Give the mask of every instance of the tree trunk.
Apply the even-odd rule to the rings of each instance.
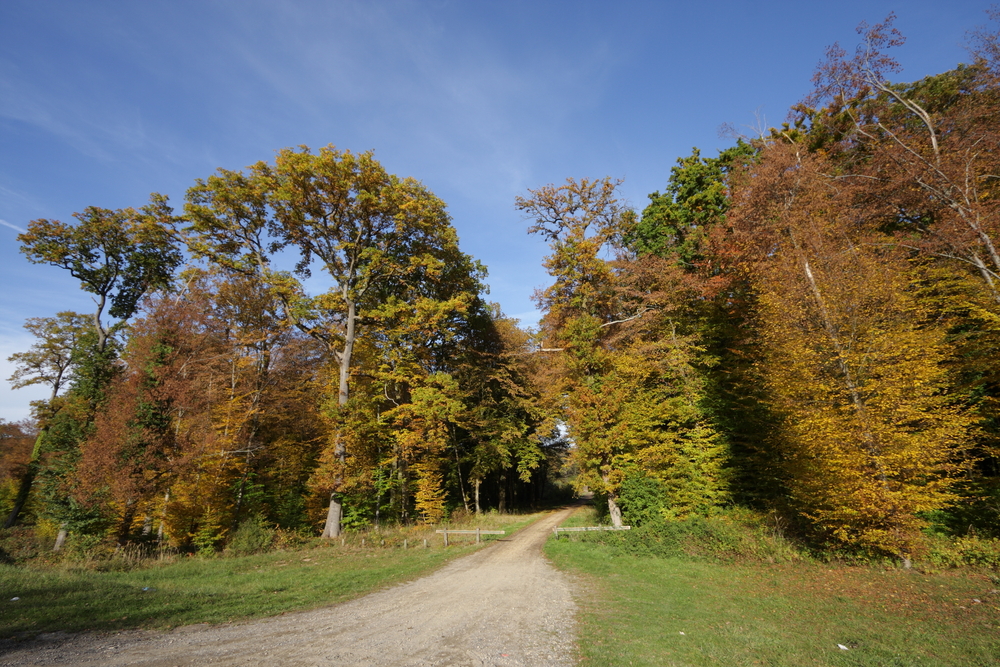
[[[54,553],[60,551],[64,543],[68,533],[67,528],[67,524],[64,522],[59,529],[53,549]]]
[[[609,510],[609,514],[613,527],[619,527],[623,526],[621,509],[617,504],[615,494],[608,493],[607,500]]]
[[[238,527],[244,499],[246,483],[247,483],[250,470],[250,455],[248,451],[246,458],[246,464],[244,473],[242,477],[237,496],[237,500],[230,528],[234,533]]]
[[[501,474],[500,478],[498,511],[502,514],[506,513],[507,503],[506,474]]]
[[[475,483],[474,491],[475,505],[475,512],[478,516],[481,512],[480,499],[480,492],[481,480],[476,478]]]
[[[609,490],[607,490],[607,501],[610,519],[614,527],[621,527],[623,524],[621,510],[617,503],[617,494]],[[606,473],[601,476],[604,482],[605,489],[608,489],[609,481],[609,475]]]
[[[334,480],[334,487],[331,494],[326,523],[322,534],[323,538],[336,538],[342,533],[341,524],[343,514],[341,489],[343,485],[343,468],[346,463],[346,448],[342,439],[338,433],[336,437],[334,453],[341,467]],[[356,335],[356,303],[345,293],[348,309],[343,350],[340,355],[339,374],[338,407],[342,408],[349,400],[349,380],[351,361]]]
[[[166,536],[165,531],[165,523],[167,516],[167,509],[170,499],[170,491],[168,488],[165,493],[163,510],[161,514],[160,521],[157,533],[157,542],[162,547],[163,540]]]
[[[27,466],[24,473],[21,478],[19,484],[18,492],[15,498],[14,505],[4,525],[4,528],[10,528],[16,525],[19,515],[23,508],[28,498],[33,482],[38,470],[40,464],[35,460],[31,460]]]
[[[469,508],[468,496],[466,492],[462,475],[458,444],[454,434],[454,427],[452,426],[450,433],[453,445],[456,462],[456,468],[459,484],[461,494],[465,511],[468,512]]]
[[[339,492],[333,491],[331,495],[326,521],[322,538],[331,539],[339,536],[341,532],[342,512],[342,505]]]
[[[119,546],[125,546],[128,542],[131,532],[132,525],[135,519],[136,505],[134,501],[127,501],[120,528],[117,542]]]
[[[24,474],[21,478],[18,491],[13,508],[5,523],[3,528],[10,528],[14,526],[28,498],[35,477],[40,467],[40,458],[43,439],[49,427],[45,427],[37,434],[30,460]],[[56,385],[50,398],[49,405],[53,402],[57,395],[58,385]]]

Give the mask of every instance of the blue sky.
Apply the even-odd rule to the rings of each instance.
[[[986,22],[987,2],[939,1],[645,2],[428,0],[423,2],[145,0],[140,2],[4,0],[0,3],[0,324],[0,419],[27,417],[29,401],[46,395],[44,388],[10,391],[6,357],[32,344],[22,326],[25,318],[50,316],[61,310],[92,311],[88,295],[61,269],[30,264],[18,253],[17,232],[37,217],[65,220],[88,205],[112,208],[143,205],[152,191],[166,193],[179,209],[188,186],[219,168],[240,169],[287,146],[332,144],[355,151],[371,150],[391,173],[418,178],[448,204],[465,251],[488,265],[492,299],[529,325],[536,320],[530,293],[548,281],[539,263],[547,250],[513,208],[513,198],[530,188],[574,178],[610,176],[625,179],[621,194],[641,210],[650,191],[663,189],[675,160],[697,146],[709,156],[732,142],[718,134],[721,125],[779,124],[789,108],[809,91],[811,72],[833,41],[853,48],[859,21],[878,22],[893,10],[908,43],[897,51],[904,81],[943,71],[966,59],[964,32]],[[318,277],[311,288],[326,288]]]

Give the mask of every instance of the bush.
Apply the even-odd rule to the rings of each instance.
[[[264,518],[258,515],[248,518],[241,522],[230,538],[226,548],[226,552],[237,556],[251,555],[268,551],[275,542],[276,534],[275,530],[269,527]]]
[[[71,532],[67,537],[62,549],[65,559],[72,562],[81,563],[91,563],[102,560],[109,560],[116,554],[116,543],[114,537]]]
[[[41,555],[52,551],[52,541],[33,527],[15,527],[0,531],[0,562],[9,564],[20,563],[36,558]]]
[[[633,527],[664,523],[665,505],[665,492],[662,482],[654,478],[642,475],[630,475],[624,480],[619,489],[618,504],[622,511],[624,522]]]
[[[577,539],[602,543],[623,554],[659,557],[669,557],[718,562],[756,561],[763,562],[784,562],[806,558],[799,549],[768,524],[763,516],[741,510],[732,510],[710,517],[693,515],[681,520],[651,520],[628,531],[581,533]]]
[[[1000,570],[1000,540],[968,536],[951,539],[937,539],[931,545],[927,555],[927,561],[936,567],[958,567],[966,565],[986,567]]]
[[[322,541],[315,534],[314,529],[307,527],[303,527],[295,529],[284,529],[280,528],[275,531],[275,537],[271,547],[278,550],[303,548],[316,541]]]

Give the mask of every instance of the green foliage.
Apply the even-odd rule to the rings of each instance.
[[[625,523],[634,527],[638,527],[663,522],[666,509],[666,494],[663,483],[659,480],[641,473],[626,476],[619,489],[618,503],[622,510],[622,518]]]
[[[574,535],[572,539],[602,545],[615,554],[664,558],[676,558],[724,563],[743,562],[789,562],[807,558],[803,550],[787,539],[762,515],[736,511],[721,511],[711,516],[692,515],[678,520],[650,519],[627,531],[588,532]],[[652,499],[649,492],[653,487],[647,481],[643,483],[645,498]],[[633,485],[633,499],[638,495]]]
[[[98,307],[94,317],[94,323],[100,335],[98,348],[103,351],[108,332],[100,320],[106,301],[109,305],[108,314],[125,321],[134,315],[143,296],[155,290],[167,287],[184,258],[167,231],[173,220],[173,212],[163,195],[153,194],[149,204],[138,211],[132,208],[116,210],[87,207],[83,213],[73,214],[79,224],[68,225],[58,221],[41,219],[30,222],[27,233],[18,236],[22,244],[21,251],[34,263],[44,263],[66,269],[75,278],[81,281],[81,288],[95,295]]]
[[[717,158],[702,158],[698,149],[694,148],[691,156],[677,159],[677,166],[672,168],[666,191],[662,194],[658,191],[648,195],[651,202],[643,212],[640,221],[625,233],[623,240],[624,246],[638,255],[653,255],[668,258],[680,266],[692,269],[705,259],[707,236],[713,227],[722,223],[731,204],[726,179],[728,173],[751,161],[758,151],[754,146],[740,140],[734,147],[721,151]]]
[[[261,553],[270,550],[276,540],[276,532],[261,515],[255,515],[241,521],[237,529],[230,535],[226,545],[226,552],[235,556],[246,556]]]
[[[216,554],[219,546],[225,538],[228,531],[222,525],[222,521],[218,511],[206,508],[195,530],[191,536],[191,543],[201,557],[210,557]]]
[[[1000,571],[1000,539],[994,538],[982,538],[974,536],[964,536],[952,538],[937,538],[932,540],[926,555],[921,558],[921,563],[926,562],[935,567],[942,567],[955,568],[968,566],[990,568],[996,571]]]

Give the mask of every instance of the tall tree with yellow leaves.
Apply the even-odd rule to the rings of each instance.
[[[954,395],[942,362],[945,356],[944,331],[926,319],[911,291],[907,256],[857,225],[857,219],[883,212],[857,207],[857,192],[829,176],[835,167],[821,157],[804,153],[786,142],[768,145],[757,168],[736,189],[730,225],[754,258],[748,267],[759,296],[759,323],[766,353],[762,368],[775,411],[782,416],[780,441],[794,507],[826,537],[836,542],[873,548],[908,559],[918,547],[922,513],[942,508],[955,499],[951,488],[963,465],[973,420]]]

